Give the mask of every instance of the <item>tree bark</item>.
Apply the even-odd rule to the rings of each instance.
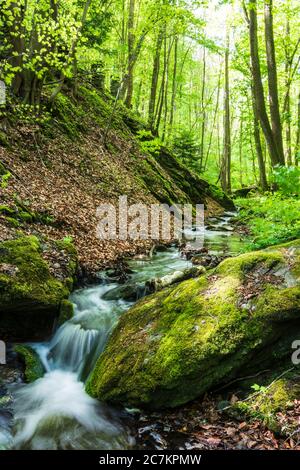
[[[204,160],[204,147],[206,116],[204,101],[205,101],[206,81],[206,50],[204,45],[203,47],[203,72],[202,77],[201,98],[201,124],[200,145],[200,172],[202,171]]]
[[[277,148],[278,163],[284,165],[285,163],[282,134],[282,127],[280,113],[278,91],[277,68],[274,39],[273,20],[273,0],[265,0],[264,16],[265,18],[265,36],[267,61],[269,96],[269,100],[271,121],[271,125],[274,141]]]
[[[20,5],[16,2],[12,2],[10,5],[10,9],[14,18],[12,24],[8,29],[9,41],[11,45],[10,59],[10,63],[13,68],[17,69],[12,82],[12,93],[16,96],[22,95],[22,88],[24,84],[23,61],[23,55],[25,51],[25,36],[24,32],[23,21],[25,13],[25,6]]]
[[[148,115],[148,122],[149,126],[153,131],[155,116],[155,109],[157,90],[159,74],[160,66],[160,57],[163,40],[163,31],[164,31],[163,27],[160,27],[157,38],[154,57],[153,64],[151,84]]]
[[[126,84],[127,92],[125,101],[126,107],[130,108],[132,104],[133,90],[133,71],[135,62],[134,58],[135,40],[134,28],[135,8],[135,0],[129,0],[129,5],[128,28],[128,56],[127,73],[127,77]]]
[[[298,100],[298,107],[297,126],[296,136],[295,151],[295,166],[297,166],[299,165],[300,155],[300,93],[299,91]]]
[[[174,120],[175,104],[176,97],[177,81],[177,76],[178,56],[178,38],[176,35],[174,43],[174,57],[173,72],[172,91],[170,109],[169,129],[169,133],[171,133],[173,125]]]
[[[229,29],[227,32],[226,46],[225,57],[225,76],[224,99],[224,134],[223,155],[221,169],[221,185],[224,192],[231,193],[231,134],[230,111],[230,94],[229,71]]]
[[[274,138],[267,112],[261,73],[258,45],[258,36],[257,31],[258,27],[257,20],[257,0],[249,0],[249,14],[248,12],[249,24],[250,53],[251,59],[251,69],[254,88],[254,94],[255,104],[261,127],[265,137],[269,152],[272,166],[279,164],[281,164],[282,160],[278,152],[277,146]]]
[[[252,83],[251,92],[251,97],[253,113],[253,131],[256,150],[257,157],[258,161],[260,181],[260,186],[263,191],[268,191],[268,185],[266,171],[265,163],[263,153],[261,142],[260,129],[259,119],[256,104],[255,106],[254,86]]]

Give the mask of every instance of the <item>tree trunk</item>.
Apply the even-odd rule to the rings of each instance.
[[[24,84],[23,59],[23,55],[25,51],[25,36],[24,32],[23,21],[25,13],[25,6],[20,5],[16,2],[11,2],[10,7],[14,19],[11,26],[8,28],[9,42],[11,46],[10,60],[9,60],[12,67],[18,70],[15,74],[12,83],[12,93],[16,96],[22,95],[22,88]]]
[[[163,40],[163,32],[164,30],[162,26],[159,30],[157,39],[156,44],[154,57],[153,64],[152,74],[151,87],[149,103],[148,118],[148,122],[149,126],[153,131],[155,116],[155,108],[158,82],[160,66],[160,57]]]
[[[227,32],[226,46],[225,57],[225,76],[224,99],[224,134],[223,155],[221,169],[221,185],[224,192],[231,193],[231,135],[230,112],[230,94],[229,71],[229,29]]]
[[[163,71],[161,81],[160,94],[158,103],[157,107],[156,120],[155,128],[155,132],[158,136],[159,130],[159,128],[161,119],[165,96],[166,77],[167,67],[167,49],[166,28],[166,24],[164,24],[164,56]]]
[[[221,86],[222,66],[220,66],[220,70],[218,80],[217,91],[216,102],[214,111],[213,120],[211,128],[209,140],[207,148],[206,154],[203,171],[206,171],[212,143],[214,131],[216,126],[217,118],[219,109],[219,105]]]
[[[174,59],[173,72],[172,91],[170,109],[169,129],[169,133],[171,133],[173,125],[174,119],[175,105],[176,95],[177,81],[176,83],[177,75],[178,55],[178,38],[176,35],[175,39],[174,48]]]
[[[127,92],[125,101],[126,107],[130,108],[132,104],[133,90],[133,72],[135,60],[134,59],[134,50],[135,38],[134,29],[135,7],[135,0],[129,0],[129,5],[128,28],[128,54],[127,75],[126,86]]]
[[[292,166],[292,160],[291,137],[291,102],[290,97],[291,79],[290,81],[291,75],[291,70],[292,64],[290,54],[290,32],[289,9],[287,13],[286,24],[286,40],[287,44],[285,50],[285,72],[286,92],[284,102],[284,111],[286,130],[286,159],[288,166]]]
[[[273,134],[267,112],[261,74],[259,53],[258,48],[258,36],[257,31],[258,27],[257,22],[257,0],[249,0],[249,12],[248,16],[249,20],[250,54],[251,56],[251,69],[254,87],[254,94],[255,104],[261,127],[265,137],[269,152],[271,161],[273,166],[280,164],[282,160],[278,152],[277,146]]]
[[[257,109],[255,103],[254,90],[254,86],[252,83],[251,92],[251,97],[253,113],[253,131],[255,143],[257,157],[258,161],[260,181],[260,186],[263,191],[268,191],[268,185],[266,171],[265,164],[262,147],[261,143],[260,128],[258,114]]]
[[[298,107],[297,126],[296,136],[295,151],[295,166],[297,166],[299,165],[300,155],[300,93],[299,91],[298,100]]]
[[[201,98],[201,123],[200,144],[200,172],[202,171],[204,160],[204,149],[205,129],[205,124],[206,118],[205,107],[204,100],[205,102],[206,80],[206,50],[204,45],[203,48],[203,72],[202,77]]]
[[[268,76],[269,98],[271,122],[271,125],[274,141],[277,148],[278,162],[283,165],[285,163],[283,146],[282,131],[282,127],[280,113],[278,92],[277,69],[274,40],[273,21],[273,0],[265,0],[264,16],[265,18],[265,38],[266,44],[267,64]]]

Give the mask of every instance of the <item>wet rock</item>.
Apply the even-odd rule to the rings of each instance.
[[[120,286],[119,286],[108,291],[103,295],[103,299],[109,301],[121,299],[128,301],[136,301],[141,287],[137,284],[125,284]]]
[[[224,256],[208,255],[195,255],[197,256],[193,256],[191,260],[194,265],[198,266],[202,266],[208,269],[214,268],[220,264],[225,258]]]
[[[17,354],[21,361],[24,367],[24,373],[26,382],[32,382],[42,377],[45,371],[40,359],[37,353],[30,346],[26,345],[16,344],[13,349]]]
[[[184,245],[182,245],[181,250],[181,255],[187,259],[187,260],[191,260],[194,256],[202,254],[206,254],[208,253],[208,249],[206,247],[202,247],[197,249],[189,249],[188,246]]]
[[[201,266],[194,267],[185,269],[184,271],[176,271],[173,273],[165,276],[161,278],[153,278],[146,282],[146,289],[147,293],[152,293],[160,290],[168,286],[190,279],[197,277],[205,273],[205,267]]]
[[[51,334],[54,325],[59,313],[61,301],[68,297],[73,285],[73,278],[76,270],[77,260],[75,251],[70,243],[58,242],[56,246],[57,253],[62,252],[66,263],[63,277],[58,279],[52,269],[46,257],[52,258],[52,250],[50,254],[35,236],[25,236],[16,239],[5,241],[0,244],[0,264],[2,268],[0,272],[0,338],[9,341],[26,341],[44,338]]]
[[[234,380],[242,370],[244,375],[251,375],[259,369],[271,367],[275,362],[290,357],[292,342],[295,338],[295,331],[300,331],[300,240],[265,251],[253,252],[224,260],[212,273],[171,286],[141,300],[122,316],[96,366],[88,380],[86,388],[91,395],[105,401],[153,409],[178,406],[202,395],[209,390]],[[297,286],[287,287],[284,280],[274,275],[283,265],[288,267],[297,280]],[[250,295],[251,311],[243,307]]]

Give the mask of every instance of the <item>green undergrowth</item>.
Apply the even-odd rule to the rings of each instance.
[[[296,197],[286,197],[280,194],[266,194],[268,195],[256,196],[236,200],[236,204],[241,208],[237,219],[242,223],[246,224],[250,229],[251,233],[248,240],[245,244],[245,249],[248,250],[263,248],[287,241],[300,238],[300,199]]]
[[[243,399],[237,401],[226,410],[229,415],[241,417],[254,421],[258,420],[263,422],[267,427],[277,434],[288,437],[295,429],[293,424],[284,419],[283,415],[289,410],[293,409],[294,401],[299,398],[300,386],[300,371],[299,367],[290,368],[290,364],[285,364],[285,370],[276,369],[276,372],[269,373],[268,377],[257,383],[252,383],[251,388],[251,392]]]

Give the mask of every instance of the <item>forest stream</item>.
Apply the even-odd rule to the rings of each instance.
[[[131,300],[124,300],[124,290],[129,285],[136,285],[137,300],[145,294],[145,284],[147,280],[161,277],[192,266],[192,262],[183,257],[177,246],[171,246],[155,252],[148,260],[143,257],[129,260],[130,276],[124,283],[116,282],[112,277],[110,271],[100,273],[101,279],[99,284],[78,289],[72,293],[70,299],[75,305],[75,316],[59,328],[49,342],[30,344],[36,350],[45,368],[45,375],[31,384],[23,385],[19,376],[8,386],[13,398],[12,402],[0,416],[0,448],[33,449],[122,449],[135,448],[136,444],[133,434],[127,425],[128,419],[136,410],[115,409],[99,402],[86,394],[84,384],[118,319],[122,313],[135,303]],[[240,253],[242,242],[240,236],[233,230],[232,221],[235,214],[231,212],[225,212],[222,216],[210,218],[206,227],[204,246],[211,256],[231,256]]]

